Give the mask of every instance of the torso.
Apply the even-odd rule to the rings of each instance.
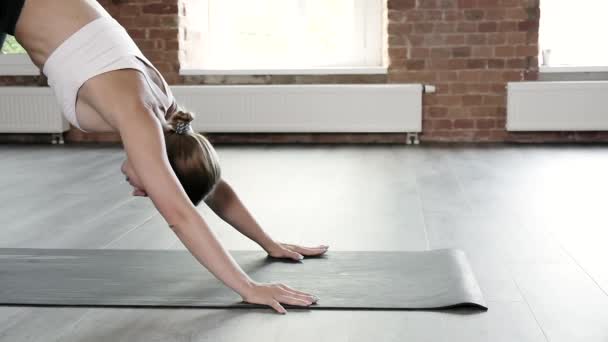
[[[26,0],[20,16],[16,26],[15,35],[17,39],[28,53],[33,62],[42,70],[43,65],[52,52],[65,40],[72,34],[91,21],[107,13],[103,7],[93,0]],[[116,127],[92,108],[82,101],[77,100],[76,109],[79,122],[83,129],[92,132],[107,132],[116,131]],[[163,81],[155,71],[142,63],[151,80],[158,85],[160,89],[164,89]],[[160,121],[164,121],[167,115],[174,108],[156,108],[155,113]],[[95,81],[94,77],[83,85]]]

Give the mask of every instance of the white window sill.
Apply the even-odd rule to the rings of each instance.
[[[608,66],[540,66],[539,71],[542,73],[573,73],[594,72],[608,72]]]
[[[0,76],[36,76],[40,75],[40,71],[33,63],[27,54],[0,54]]]
[[[358,74],[387,74],[387,67],[345,67],[341,68],[317,68],[295,69],[223,69],[194,69],[186,68],[180,69],[179,75],[336,75],[343,74],[347,75]]]

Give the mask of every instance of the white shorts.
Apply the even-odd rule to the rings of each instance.
[[[169,87],[158,71],[143,54],[122,26],[113,18],[109,16],[103,16],[92,21],[67,38],[64,42],[51,53],[43,67],[43,73],[47,76],[49,84],[58,100],[64,115],[71,124],[85,132],[78,123],[76,112],[76,102],[79,89],[87,80],[97,75],[107,72],[120,69],[133,69],[140,70],[145,77],[155,97],[164,108],[169,108],[173,102],[173,96]],[[138,59],[153,69],[161,79],[165,89],[158,87],[147,74],[144,66]]]

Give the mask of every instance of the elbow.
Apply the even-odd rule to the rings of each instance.
[[[202,219],[199,212],[194,209],[194,213],[184,214],[178,214],[174,215],[166,220],[170,228],[176,233],[183,231],[186,227],[191,226],[192,223]]]

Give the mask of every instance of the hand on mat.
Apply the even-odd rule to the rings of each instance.
[[[253,287],[249,293],[242,296],[243,301],[249,303],[267,305],[275,309],[278,313],[285,314],[287,312],[281,303],[298,306],[308,306],[319,301],[316,296],[300,291],[293,289],[286,285],[279,283],[254,283]]]
[[[276,258],[290,258],[296,260],[300,260],[304,258],[304,256],[318,256],[323,254],[327,251],[329,246],[325,245],[321,245],[316,247],[306,247],[290,244],[282,243],[278,243],[266,250],[269,256]]]

